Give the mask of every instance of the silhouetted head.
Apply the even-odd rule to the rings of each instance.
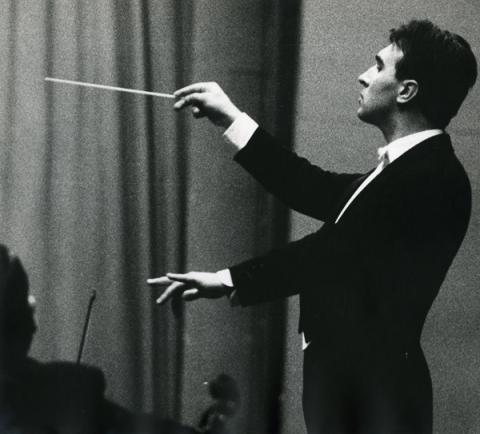
[[[19,258],[11,253],[7,247],[0,244],[0,365],[1,369],[8,369],[22,361],[26,358],[36,329],[33,307],[29,298],[29,287],[27,275]]]

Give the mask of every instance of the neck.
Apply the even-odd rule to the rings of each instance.
[[[390,143],[405,136],[427,130],[436,128],[434,125],[423,117],[416,114],[409,114],[405,113],[401,116],[398,116],[385,125],[379,127],[382,132],[387,143]]]

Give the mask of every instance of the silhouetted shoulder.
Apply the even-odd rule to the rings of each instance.
[[[66,362],[41,363],[30,358],[26,366],[10,393],[12,405],[15,407],[19,423],[25,425],[43,429],[47,432],[62,434],[81,434],[97,433],[101,424],[102,407],[104,399],[105,380],[102,372],[97,368]]]

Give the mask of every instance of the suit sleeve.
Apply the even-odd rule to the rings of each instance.
[[[281,248],[272,251],[266,255],[254,258],[233,266],[229,268],[235,290],[235,299],[242,307],[282,298],[298,294],[300,277],[297,271],[302,269],[301,265],[306,259],[309,253],[311,245],[317,235],[316,232],[296,241],[292,242]]]
[[[346,190],[360,175],[356,174],[338,174],[326,171],[278,144],[264,129],[258,128],[246,146],[236,154],[235,160],[270,192],[292,209],[314,218],[324,221],[329,217],[335,206]]]

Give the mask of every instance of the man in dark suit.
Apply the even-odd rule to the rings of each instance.
[[[172,274],[148,281],[153,285],[170,285],[159,299],[160,304],[179,293],[188,300],[229,295],[233,302],[245,306],[296,294],[300,295],[300,330],[304,336],[304,414],[308,432],[330,434],[428,434],[432,432],[432,390],[429,372],[420,345],[420,336],[426,316],[464,237],[470,216],[471,192],[467,175],[454,153],[449,136],[443,131],[459,108],[476,79],[477,65],[469,44],[459,36],[440,29],[428,21],[413,21],[391,31],[389,44],[375,56],[375,64],[358,78],[362,87],[357,115],[362,121],[378,126],[388,145],[378,151],[382,161],[368,174],[336,174],[325,171],[281,146],[249,117],[238,109],[215,83],[198,83],[177,91],[176,110],[190,105],[196,117],[206,116],[217,125],[228,128],[225,135],[239,150],[234,159],[271,192],[295,210],[323,221],[319,231],[268,254],[215,273]]]

